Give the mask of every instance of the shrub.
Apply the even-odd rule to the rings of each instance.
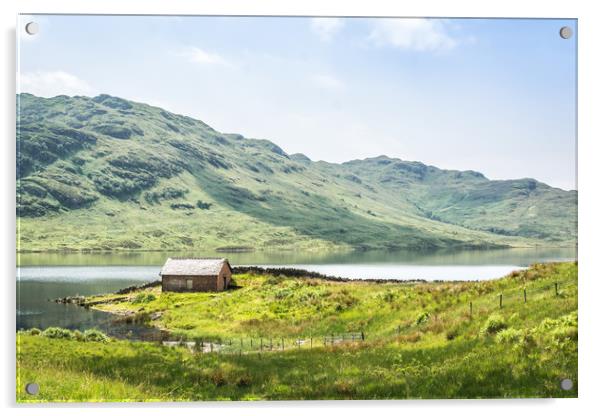
[[[213,205],[211,203],[207,203],[200,200],[197,200],[196,204],[197,208],[205,210],[211,209],[209,208]]]
[[[385,293],[381,294],[381,299],[386,302],[389,303],[393,302],[396,298],[397,297],[395,293],[393,291],[387,290]]]
[[[578,341],[578,331],[577,327],[570,327],[562,326],[557,328],[551,332],[551,337],[558,341],[567,341],[565,340]]]
[[[92,126],[92,128],[95,132],[107,135],[114,138],[119,139],[126,140],[130,138],[133,132],[131,129],[117,125],[111,124],[104,124],[100,125]]]
[[[278,276],[270,275],[265,281],[264,285],[277,285],[283,282],[284,278],[284,276],[282,275]]]
[[[294,292],[290,289],[281,289],[277,291],[274,296],[276,300],[282,300],[287,298],[293,296]]]
[[[521,340],[524,335],[522,331],[515,329],[511,328],[507,328],[502,330],[497,333],[496,340],[498,343],[505,344],[516,344]]]
[[[252,380],[251,376],[247,374],[243,374],[237,378],[236,383],[237,387],[248,387],[252,384]]]
[[[429,313],[425,311],[426,312],[421,312],[416,319],[415,324],[417,326],[426,323],[430,319],[430,315]]]
[[[194,209],[194,206],[188,203],[172,203],[171,205],[170,203],[170,208],[175,210],[178,209],[188,209],[186,210]]]
[[[343,291],[333,293],[329,298],[337,312],[341,312],[348,309],[352,307],[358,303],[358,299],[345,290],[341,290]]]
[[[37,336],[41,334],[43,332],[40,329],[36,328],[32,328],[29,330],[29,334],[33,336]]]
[[[138,293],[131,302],[134,304],[143,304],[151,302],[155,300],[156,300],[156,296],[152,293],[141,292],[143,293]]]
[[[148,204],[153,204],[158,203],[163,200],[175,199],[184,197],[189,191],[188,189],[184,189],[171,187],[167,187],[156,191],[149,191],[144,194],[144,198]]]
[[[455,327],[446,332],[446,339],[450,341],[458,337],[459,333],[460,332],[458,327]]]
[[[213,384],[218,387],[226,384],[226,376],[224,372],[221,368],[218,368],[211,372],[210,377],[209,377]]]
[[[483,328],[482,329],[482,333],[486,334],[491,335],[495,334],[502,330],[508,328],[503,317],[497,314],[491,314],[488,318]]]
[[[557,341],[577,341],[578,337],[577,315],[576,311],[556,319],[546,318],[541,323],[535,331],[544,336],[550,337]]]
[[[70,339],[73,337],[73,333],[70,330],[62,328],[56,327],[49,327],[42,332],[41,335],[47,337],[47,338],[64,339]]]
[[[81,331],[77,330],[74,330],[73,333],[73,338],[78,341],[85,341],[85,339],[84,335]]]
[[[108,342],[109,338],[106,334],[99,330],[95,329],[88,329],[90,330],[87,330],[83,333],[83,337],[84,341],[89,342]]]

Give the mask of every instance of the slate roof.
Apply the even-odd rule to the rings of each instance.
[[[180,275],[217,276],[222,268],[224,263],[231,269],[231,267],[227,259],[223,258],[168,258],[158,275]]]

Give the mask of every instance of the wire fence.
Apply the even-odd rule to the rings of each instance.
[[[489,305],[495,303],[499,308],[503,308],[506,305],[517,302],[527,303],[530,300],[536,299],[540,294],[549,295],[553,295],[557,297],[563,295],[567,289],[577,286],[577,282],[572,279],[564,279],[566,280],[557,281],[543,285],[539,285],[532,287],[525,287],[521,290],[508,293],[501,292],[494,295],[494,298],[484,298],[477,300],[469,301],[469,307],[472,312],[474,306],[486,304]]]
[[[358,343],[380,339],[390,341],[419,330],[422,324],[417,319],[409,323],[400,324],[389,333],[381,333],[377,338],[371,337],[364,331],[289,337],[267,337],[209,338],[199,337],[192,339],[169,340],[161,339],[154,339],[165,345],[186,347],[193,351],[201,353],[234,354],[266,353],[299,349],[310,349],[318,347],[329,347],[351,343]],[[484,315],[503,308],[548,299],[561,299],[567,296],[569,290],[577,287],[577,281],[573,279],[565,279],[542,285],[536,285],[509,292],[490,293],[475,300],[468,300],[458,303],[451,311],[447,310],[447,315],[460,314],[466,314],[470,317]]]
[[[163,345],[175,347],[186,347],[193,351],[204,353],[222,353],[235,354],[264,353],[298,349],[311,349],[317,347],[322,347],[338,345],[344,343],[351,343],[362,342],[366,340],[365,332],[361,332],[339,333],[319,336],[301,337],[292,338],[288,337],[257,337],[259,338],[246,337],[223,339],[205,339],[201,337],[192,341],[183,339],[175,341],[173,340],[165,340],[161,341]]]

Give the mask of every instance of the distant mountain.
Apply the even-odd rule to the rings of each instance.
[[[17,247],[21,250],[47,250],[184,249],[204,250],[287,249],[419,249],[444,247],[563,246],[576,244],[577,192],[557,189],[532,179],[490,181],[478,172],[445,170],[422,164],[382,156],[338,164],[312,161],[302,154],[289,155],[271,141],[245,138],[241,135],[220,133],[200,121],[150,106],[103,94],[93,98],[60,96],[48,99],[21,93],[18,97],[17,202],[20,236]]]

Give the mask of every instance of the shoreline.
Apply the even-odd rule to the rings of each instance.
[[[451,252],[456,251],[480,251],[514,249],[577,249],[577,241],[572,243],[560,244],[504,245],[485,245],[481,246],[461,245],[450,247],[440,247],[424,248],[418,247],[398,248],[394,249],[351,247],[347,248],[343,247],[328,250],[318,249],[313,250],[305,248],[301,249],[293,247],[247,248],[238,250],[234,249],[222,249],[219,247],[211,249],[205,249],[204,251],[227,254],[254,253],[261,253],[318,252],[327,252],[332,253],[343,252],[364,252],[381,251],[394,253],[397,252],[428,252],[447,251]],[[65,249],[17,249],[15,254],[125,254],[150,253],[193,252],[196,250],[182,248],[160,249],[72,249]]]
[[[288,298],[273,297],[295,283],[286,280],[296,280],[301,288],[314,286],[318,293],[325,289],[327,293],[344,291],[336,297],[326,297],[327,302],[335,298],[335,306],[344,305],[348,302],[352,306],[356,298],[360,298],[369,293],[381,293],[377,296],[387,299],[387,292],[409,291],[413,293],[459,293],[476,290],[480,287],[489,288],[499,285],[504,285],[503,280],[514,282],[518,276],[530,275],[531,270],[518,270],[498,275],[494,279],[476,280],[437,280],[415,279],[409,280],[387,279],[354,279],[328,275],[303,269],[248,266],[233,267],[233,277],[236,284],[231,291],[222,292],[164,293],[160,289],[162,281],[156,280],[119,286],[111,292],[99,293],[83,296],[67,296],[48,300],[56,303],[69,304],[91,310],[107,313],[112,325],[132,324],[147,327],[165,333],[161,340],[176,340],[196,331],[204,332],[205,322],[192,331],[187,328],[179,328],[163,321],[170,320],[173,312],[180,313],[196,302],[210,302],[215,298],[225,301],[232,296],[236,298],[253,286],[253,291],[266,292],[275,305]],[[529,267],[533,270],[545,270],[579,264],[575,261],[535,263]],[[259,321],[250,316],[241,320],[248,330]],[[122,338],[134,341],[157,341],[157,339],[126,336]],[[192,322],[196,322],[197,316],[188,315]],[[208,319],[201,312],[198,319]],[[307,299],[322,299],[313,296]],[[341,312],[345,310],[347,306],[342,306]],[[411,299],[416,295],[409,295]]]

